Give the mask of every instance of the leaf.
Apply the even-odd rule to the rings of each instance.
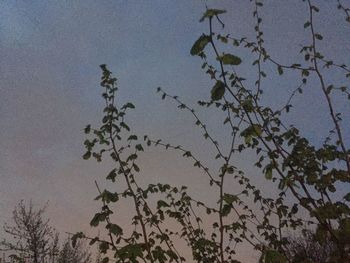
[[[113,193],[106,190],[104,190],[100,195],[95,198],[95,200],[97,200],[102,199],[102,201],[108,203],[112,202],[116,202],[120,199],[119,198],[117,193]]]
[[[283,73],[283,68],[280,66],[278,66],[278,71],[279,75],[282,75]]]
[[[136,135],[130,135],[127,140],[137,140],[138,139]]]
[[[285,257],[279,252],[275,250],[267,250],[263,252],[262,258],[264,258],[263,262],[266,263],[287,263],[287,261]]]
[[[139,262],[135,259],[138,257],[142,258],[143,256],[142,249],[142,245],[140,244],[129,244],[125,246],[120,248],[117,252],[118,256],[123,259],[125,259],[127,258],[132,260],[127,262]]]
[[[95,227],[98,226],[99,222],[99,219],[98,214],[95,214],[92,220],[90,221],[90,225]]]
[[[94,227],[96,227],[100,224],[98,223],[101,222],[105,220],[106,218],[106,214],[102,213],[96,213],[93,218],[90,222],[90,225]]]
[[[245,135],[245,144],[250,144],[252,140],[252,136],[251,135],[247,135],[246,137]]]
[[[131,103],[129,102],[125,104],[122,108],[122,109],[126,109],[129,108],[133,109],[136,107]]]
[[[308,21],[304,24],[304,28],[306,28],[310,26],[312,24]]]
[[[90,246],[94,244],[100,240],[98,239],[100,238],[96,237],[92,239],[91,239],[89,243]]]
[[[144,150],[141,144],[138,144],[135,146],[136,150],[140,151],[144,151]]]
[[[136,155],[138,154],[131,154],[127,159],[127,161],[134,160],[136,160],[138,156]]]
[[[165,201],[161,200],[158,200],[157,205],[157,209],[161,208],[162,207],[169,207],[169,203],[168,205]]]
[[[202,22],[207,18],[211,18],[220,14],[226,13],[226,10],[212,9],[207,9],[205,13],[203,15],[199,21]]]
[[[130,129],[128,125],[123,122],[122,123],[121,121],[120,126],[124,128],[128,131],[130,131]]]
[[[86,134],[89,134],[91,130],[91,125],[87,125],[84,130],[85,135]]]
[[[86,160],[90,158],[91,157],[91,153],[92,152],[88,151],[83,155],[83,159]]]
[[[245,140],[245,143],[248,144],[250,143],[253,137],[256,137],[261,136],[262,132],[262,129],[260,125],[258,124],[253,124],[241,132],[241,136],[243,136]]]
[[[112,234],[117,235],[123,235],[123,229],[118,225],[110,223],[110,225],[109,223],[106,227]]]
[[[234,55],[230,54],[224,54],[224,55],[218,58],[218,60],[221,60],[223,64],[228,65],[237,65],[241,64],[242,60],[238,57]]]
[[[99,249],[101,253],[106,254],[106,253],[109,248],[109,244],[106,242],[101,242],[99,245]]]
[[[116,170],[117,169],[113,169],[107,176],[106,179],[111,180],[113,182],[115,182],[115,179],[117,175]]]
[[[203,35],[199,37],[195,43],[193,45],[190,51],[191,56],[198,55],[204,50],[205,46],[209,43],[211,39],[210,36],[206,35],[203,34]]]
[[[225,90],[225,84],[221,81],[217,81],[213,88],[212,87],[211,94],[211,99],[215,101],[216,100],[220,100],[224,96]]]
[[[225,217],[230,214],[231,210],[231,205],[225,204],[222,209],[221,211],[221,215],[224,217]]]
[[[262,133],[262,129],[260,125],[258,124],[254,124],[251,126],[253,130],[253,134],[256,136],[260,136]]]
[[[140,168],[134,163],[133,162],[133,167],[136,172],[139,172],[140,170]]]
[[[232,203],[237,201],[239,200],[237,196],[235,195],[225,193],[223,197],[223,200],[228,204],[232,204]]]
[[[72,240],[72,244],[73,248],[76,246],[78,239],[84,238],[86,236],[82,233],[84,232],[79,232],[75,234],[74,234],[71,239]]]
[[[272,178],[272,169],[270,166],[266,168],[265,171],[265,177],[267,180],[271,180]]]
[[[311,6],[311,10],[312,8],[315,12],[319,12],[319,8],[315,6]]]
[[[321,40],[323,39],[322,35],[316,33],[315,36],[316,39]]]

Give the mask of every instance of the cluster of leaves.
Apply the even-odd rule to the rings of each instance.
[[[117,262],[181,262],[186,260],[175,246],[178,240],[184,240],[192,252],[193,259],[198,262],[238,262],[235,258],[236,248],[239,243],[248,243],[255,249],[261,252],[260,262],[287,262],[291,256],[287,253],[289,241],[285,233],[311,223],[315,227],[317,243],[330,239],[334,246],[329,260],[333,262],[349,260],[350,230],[349,205],[350,193],[345,194],[339,190],[350,182],[350,160],[341,125],[341,113],[336,111],[333,99],[335,89],[347,95],[349,87],[332,85],[327,73],[329,67],[344,72],[344,79],[350,79],[350,69],[345,65],[335,63],[319,51],[318,42],[323,41],[323,36],[315,30],[314,18],[320,9],[309,0],[305,4],[309,16],[303,27],[310,33],[310,43],[302,46],[301,51],[305,60],[302,64],[283,65],[269,55],[264,43],[260,13],[263,3],[255,0],[254,11],[256,39],[252,40],[245,38],[236,38],[214,32],[215,23],[224,26],[220,17],[226,10],[208,9],[199,21],[208,23],[209,32],[201,35],[190,50],[191,54],[204,60],[202,67],[213,82],[210,101],[200,101],[199,106],[217,108],[223,115],[223,126],[228,127],[231,135],[225,139],[229,148],[220,145],[194,110],[178,98],[158,88],[162,98],[173,100],[179,108],[187,111],[193,116],[195,123],[203,132],[203,136],[216,150],[214,158],[220,165],[220,172],[213,172],[189,150],[144,136],[143,140],[134,135],[124,119],[128,110],[135,107],[129,102],[120,106],[116,102],[117,82],[105,65],[100,65],[103,73],[101,83],[105,105],[101,128],[93,129],[89,124],[85,129],[85,134],[91,134],[91,138],[85,141],[86,150],[83,159],[95,158],[100,163],[103,154],[108,154],[115,163],[115,168],[107,175],[106,179],[127,187],[119,192],[98,189],[99,195],[96,199],[101,200],[103,205],[100,212],[96,213],[91,222],[92,226],[96,227],[103,223],[109,236],[109,240],[87,237],[81,232],[74,236],[74,240],[81,238],[91,239],[91,244],[98,242],[100,251],[105,256],[102,261],[107,263],[112,256]],[[206,175],[210,184],[218,194],[216,207],[211,207],[188,194],[186,187],[177,187],[155,183],[141,188],[136,177],[142,171],[136,161],[145,148],[153,145],[180,152]],[[317,81],[324,100],[319,102],[325,104],[329,112],[330,122],[330,133],[321,146],[313,145],[296,127],[283,124],[292,106],[291,101],[298,93],[301,97],[310,77]],[[281,77],[287,71],[300,72],[300,81],[284,106],[277,110],[263,104],[264,79],[268,75],[263,69],[265,64],[276,66],[277,76]],[[266,197],[237,166],[232,157],[244,153],[256,155],[255,166],[278,193],[276,198]],[[219,52],[221,45],[231,45],[236,50],[243,48],[250,50],[254,57],[253,66],[257,73],[255,85],[249,86],[243,77],[235,70],[243,61],[235,54]],[[109,206],[123,199],[132,199],[135,214],[132,218],[133,231],[127,234],[122,226],[112,223],[113,210]],[[242,188],[238,193],[228,192],[224,186],[229,178],[235,179]],[[169,229],[166,224],[169,220],[178,222],[180,230]],[[203,212],[215,219],[210,228],[204,221]],[[348,14],[347,9],[339,2],[339,8]],[[206,56],[210,48],[215,58]],[[301,213],[307,214],[307,220],[300,218]]]

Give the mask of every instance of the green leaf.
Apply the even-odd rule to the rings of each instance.
[[[134,163],[133,162],[133,167],[136,172],[139,172],[140,170],[140,168]]]
[[[129,108],[133,109],[136,107],[131,103],[129,102],[125,104],[122,108],[122,109],[126,109]]]
[[[91,153],[92,152],[88,151],[83,155],[83,159],[86,160],[90,158],[91,157]]]
[[[91,125],[87,125],[84,130],[85,135],[86,134],[89,134],[91,130]]]
[[[321,40],[323,39],[322,35],[316,33],[315,36],[316,39]]]
[[[283,68],[280,66],[278,66],[278,71],[279,75],[282,75],[283,73]]]
[[[254,108],[252,99],[246,99],[242,102],[241,103],[245,111],[246,110],[247,112],[251,112]]]
[[[262,258],[265,259],[261,262],[268,263],[287,263],[287,261],[285,257],[279,252],[275,250],[267,250],[262,254]]]
[[[130,259],[132,260],[127,262],[139,262],[135,260],[138,257],[142,258],[143,257],[142,248],[141,244],[129,244],[121,248],[117,251],[118,256],[123,259]]]
[[[304,24],[304,28],[306,28],[310,26],[312,24],[308,21]]]
[[[262,133],[262,129],[260,125],[258,124],[254,124],[251,126],[253,130],[253,134],[256,136],[260,136]]]
[[[95,214],[95,215],[91,221],[90,220],[90,225],[94,227],[98,226],[99,222],[99,219],[97,214]]]
[[[223,95],[224,97],[225,89],[225,84],[221,81],[217,81],[213,88],[212,87],[211,94],[211,99],[215,101],[218,100],[222,99]]]
[[[117,193],[113,193],[106,190],[104,190],[100,195],[95,198],[95,200],[97,200],[102,199],[102,201],[108,203],[112,202],[116,202],[120,199],[119,198]]]
[[[123,235],[123,229],[119,226],[115,224],[110,223],[110,225],[109,223],[106,227],[112,234],[117,235]]]
[[[222,209],[221,214],[221,215],[225,217],[226,216],[230,214],[232,206],[231,208],[231,205],[225,204]]]
[[[101,242],[99,245],[99,249],[101,253],[106,254],[106,253],[109,248],[109,244],[106,242]]]
[[[207,9],[205,13],[203,15],[199,21],[202,22],[207,18],[211,18],[220,14],[226,13],[226,10],[212,9]]]
[[[122,123],[121,121],[120,126],[124,128],[128,131],[130,131],[130,129],[128,125],[123,122]]]
[[[248,144],[250,143],[253,137],[261,136],[262,132],[262,129],[260,125],[258,124],[253,124],[241,132],[241,137],[242,135],[245,139],[245,143]]]
[[[252,140],[253,137],[251,135],[247,135],[247,137],[246,135],[244,139],[246,144],[250,144]]]
[[[138,154],[132,154],[127,158],[127,162],[128,161],[136,160],[138,156],[136,155]]]
[[[72,240],[72,244],[73,248],[76,246],[78,239],[84,238],[86,236],[82,233],[84,232],[79,232],[75,234],[74,234],[71,239]]]
[[[90,246],[95,244],[95,243],[99,241],[99,239],[100,238],[96,237],[92,239],[91,239],[89,243]]]
[[[223,200],[228,204],[232,204],[232,203],[237,201],[240,199],[235,195],[225,193],[223,197]]]
[[[101,222],[105,220],[106,218],[106,214],[102,213],[96,213],[90,223],[91,226],[96,227],[100,224],[98,223]]]
[[[137,140],[138,139],[136,135],[130,135],[127,140]]]
[[[166,252],[170,259],[170,262],[174,261],[173,260],[174,258],[176,262],[178,258],[178,257],[176,253],[175,252],[171,250],[167,250]]]
[[[268,166],[265,170],[265,177],[267,180],[271,180],[272,178],[272,167]]]
[[[203,34],[203,35],[198,38],[198,39],[193,45],[190,51],[191,56],[198,55],[204,50],[205,46],[209,43],[211,39],[210,36],[206,35]]]
[[[144,151],[144,150],[141,144],[138,144],[134,147],[139,151]]]
[[[115,182],[115,179],[117,175],[116,170],[117,169],[113,169],[107,176],[106,179],[111,180],[113,182]]]
[[[162,207],[169,207],[169,204],[162,200],[158,200],[157,205],[157,209],[161,208]]]
[[[223,64],[228,65],[237,65],[241,64],[242,60],[238,57],[234,55],[230,54],[224,54],[224,55],[218,58],[218,60],[222,61]]]

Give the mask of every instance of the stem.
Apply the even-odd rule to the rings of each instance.
[[[222,263],[224,263],[224,252],[223,248],[224,244],[224,234],[223,215],[223,200],[224,192],[223,194],[224,177],[226,172],[224,171],[221,176],[220,187],[220,195],[219,214],[219,221],[220,227],[219,225],[220,237],[220,259]]]
[[[141,212],[139,208],[139,204],[137,198],[137,197],[130,183],[129,177],[128,176],[129,172],[126,172],[120,157],[120,154],[116,146],[114,137],[113,136],[113,115],[114,111],[112,111],[111,116],[109,123],[110,128],[109,133],[109,138],[112,144],[113,151],[118,160],[118,163],[120,167],[120,170],[124,176],[128,189],[130,192],[132,196],[134,203],[138,219],[140,223],[142,230],[144,242],[145,244],[149,259],[150,259],[151,263],[155,263],[151,252],[151,247],[149,242],[148,239],[146,228]],[[113,91],[111,104],[114,105],[115,99],[115,92]],[[108,102],[106,98],[106,104],[108,107]],[[114,83],[112,87],[114,91]],[[130,168],[129,171],[131,170]]]
[[[350,160],[349,160],[347,151],[343,140],[342,133],[339,122],[335,113],[333,105],[331,101],[330,95],[331,94],[327,92],[327,90],[324,79],[319,69],[317,61],[318,61],[318,56],[316,46],[316,41],[314,28],[313,21],[313,11],[312,7],[311,2],[312,1],[308,0],[310,24],[312,36],[313,56],[313,60],[315,71],[319,79],[321,86],[322,90],[327,101],[327,103],[332,120],[335,126],[337,135],[338,137],[338,141],[344,154],[344,160],[346,163],[347,168],[349,177],[350,179]]]

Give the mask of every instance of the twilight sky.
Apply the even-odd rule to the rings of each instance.
[[[161,86],[170,93],[179,95],[186,102],[195,106],[197,100],[209,98],[212,83],[200,69],[201,62],[199,58],[191,57],[189,51],[193,43],[202,33],[207,31],[207,25],[198,22],[207,2],[208,7],[225,8],[228,12],[223,18],[228,32],[237,37],[254,37],[252,13],[253,7],[249,1],[149,1],[94,1],[90,0],[72,1],[19,1],[1,0],[0,5],[0,179],[0,225],[10,219],[13,207],[22,199],[30,200],[39,205],[49,200],[48,216],[59,231],[70,231],[87,230],[90,219],[99,204],[92,200],[97,195],[94,183],[95,178],[102,184],[110,166],[82,160],[84,135],[83,128],[87,123],[99,123],[102,105],[99,93],[100,64],[105,63],[119,79],[120,100],[133,102],[137,109],[128,116],[135,132],[140,135],[148,134],[172,143],[186,145],[205,160],[209,160],[210,146],[200,138],[201,131],[196,129],[190,116],[177,110],[173,103],[161,100],[155,93],[156,87]],[[285,1],[269,0],[261,13],[267,48],[272,56],[287,64],[302,61],[299,54],[300,44],[310,39],[302,27],[307,16],[307,9],[302,1]],[[200,191],[208,185],[201,178],[202,174],[189,163],[170,152],[153,149],[139,161],[146,179],[190,186],[199,198],[211,198],[206,191]],[[350,27],[345,25],[343,15],[336,10],[336,1],[318,0],[323,19],[316,19],[318,27],[328,44],[321,47],[341,63],[348,63],[350,58]],[[319,92],[311,87],[302,98],[295,103],[297,108],[290,114],[291,122],[298,124],[313,143],[319,143],[326,134],[329,118],[324,107],[317,103]],[[277,106],[286,101],[286,97],[296,85],[293,73],[283,78],[267,79],[265,100]],[[200,114],[221,140],[225,133],[221,128],[215,112],[205,111]],[[243,65],[237,70],[248,78],[253,72],[250,66],[254,58],[242,50]],[[236,161],[255,176],[248,166],[251,159],[247,156]],[[350,112],[349,102],[339,99],[339,110]],[[337,80],[342,77],[335,72],[331,79]],[[272,67],[267,66],[266,72],[275,71]],[[257,182],[263,182],[259,173]],[[241,257],[248,259],[249,252]],[[345,140],[350,142],[349,132]],[[209,161],[209,165],[215,167],[214,163]]]

